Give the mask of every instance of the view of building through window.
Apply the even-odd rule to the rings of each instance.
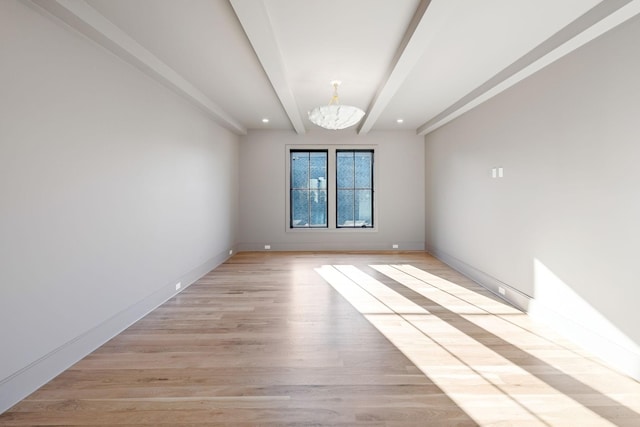
[[[373,227],[373,150],[360,150],[352,151],[338,150],[336,154],[336,180],[337,202],[337,227]]]
[[[290,169],[289,228],[329,228],[329,222],[332,228],[371,228],[374,224],[374,197],[373,178],[374,150],[329,150],[325,149],[303,150],[289,150],[289,163]],[[328,172],[335,173],[335,180],[328,179]],[[327,197],[333,197],[330,202]]]
[[[324,151],[290,151],[291,188],[290,190],[291,222],[291,228],[327,227],[327,164],[328,152]]]

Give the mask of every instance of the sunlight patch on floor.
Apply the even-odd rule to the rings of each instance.
[[[494,335],[503,341],[512,345],[563,373],[601,393],[615,395],[620,389],[620,381],[627,383],[640,394],[640,385],[605,366],[577,346],[550,332],[548,328],[530,319],[528,315],[502,302],[485,296],[425,271],[409,265],[371,265],[372,268],[422,296],[436,302],[451,311],[458,313],[465,320]],[[640,399],[630,399],[626,396],[612,398],[622,405],[628,406],[635,411],[640,411]],[[468,315],[472,310],[469,306],[475,305],[487,315],[483,316]],[[610,379],[615,378],[617,381],[603,380],[602,376],[593,375],[594,369],[600,370]],[[563,350],[563,357],[558,357],[555,349]],[[544,374],[544,370],[539,371]]]
[[[481,343],[440,317],[412,301],[356,267],[344,265],[326,265],[315,270],[386,337],[463,410],[476,421],[483,425],[507,421],[536,425],[555,426],[553,410],[548,409],[561,407],[575,414],[575,418],[600,425],[611,425],[599,415]],[[418,279],[402,284],[421,294],[426,293],[431,301],[448,309],[454,306],[454,314],[465,318],[494,317],[486,308],[498,308],[500,312],[515,314],[509,306],[481,296],[475,297],[482,306],[478,306],[451,295],[472,292],[446,281],[440,281],[429,289],[425,282]],[[399,278],[398,274],[391,272],[392,266],[375,266],[376,270]],[[408,274],[396,269],[405,280]],[[463,314],[457,314],[455,310],[460,310]]]

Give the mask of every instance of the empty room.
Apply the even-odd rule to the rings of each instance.
[[[0,426],[70,425],[433,426],[639,426],[640,419],[640,268],[637,260],[640,219],[640,0],[0,0]]]

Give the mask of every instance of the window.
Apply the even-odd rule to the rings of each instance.
[[[373,150],[336,150],[336,228],[362,228],[373,227]]]
[[[375,146],[366,145],[287,145],[285,166],[286,186],[286,218],[283,218],[287,231],[319,233],[334,232],[344,233],[353,232],[377,232],[376,207],[374,194],[376,165],[374,163]]]
[[[307,151],[291,150],[290,155],[290,228],[324,228],[328,227],[327,216],[328,209],[327,200],[327,168],[328,152],[324,150],[313,150]]]

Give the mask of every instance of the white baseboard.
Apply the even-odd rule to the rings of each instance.
[[[446,253],[430,248],[427,252],[457,271],[470,278],[499,297],[505,300],[516,307],[528,313],[529,305],[532,299],[530,296],[505,283]],[[499,288],[506,290],[504,295],[500,293]]]
[[[546,324],[552,327],[560,334],[589,352],[615,370],[640,382],[640,357],[639,353],[607,338],[599,333],[588,328],[563,314],[532,299],[528,313],[535,320]]]
[[[612,368],[640,382],[640,354],[634,349],[626,347],[580,323],[578,319],[573,319],[549,307],[532,297],[464,262],[448,254],[429,247],[428,252],[455,270],[465,275],[501,298],[527,313],[534,319],[551,327],[561,335],[580,346]],[[501,295],[498,290],[499,286],[506,290],[505,295]]]
[[[393,248],[391,243],[387,244],[373,243],[372,244],[366,243],[351,242],[345,243],[320,243],[316,242],[308,243],[302,243],[267,242],[263,243],[242,243],[238,245],[238,251],[264,251],[264,244],[270,244],[270,251],[363,251],[424,251],[424,242],[393,242],[398,244],[398,248]]]
[[[145,298],[113,316],[104,322],[60,346],[32,363],[0,381],[0,413],[4,412],[102,345],[178,293],[175,288],[175,283],[179,282],[183,284],[182,291],[225,261],[230,256],[226,253],[214,257],[201,265],[177,278]]]

